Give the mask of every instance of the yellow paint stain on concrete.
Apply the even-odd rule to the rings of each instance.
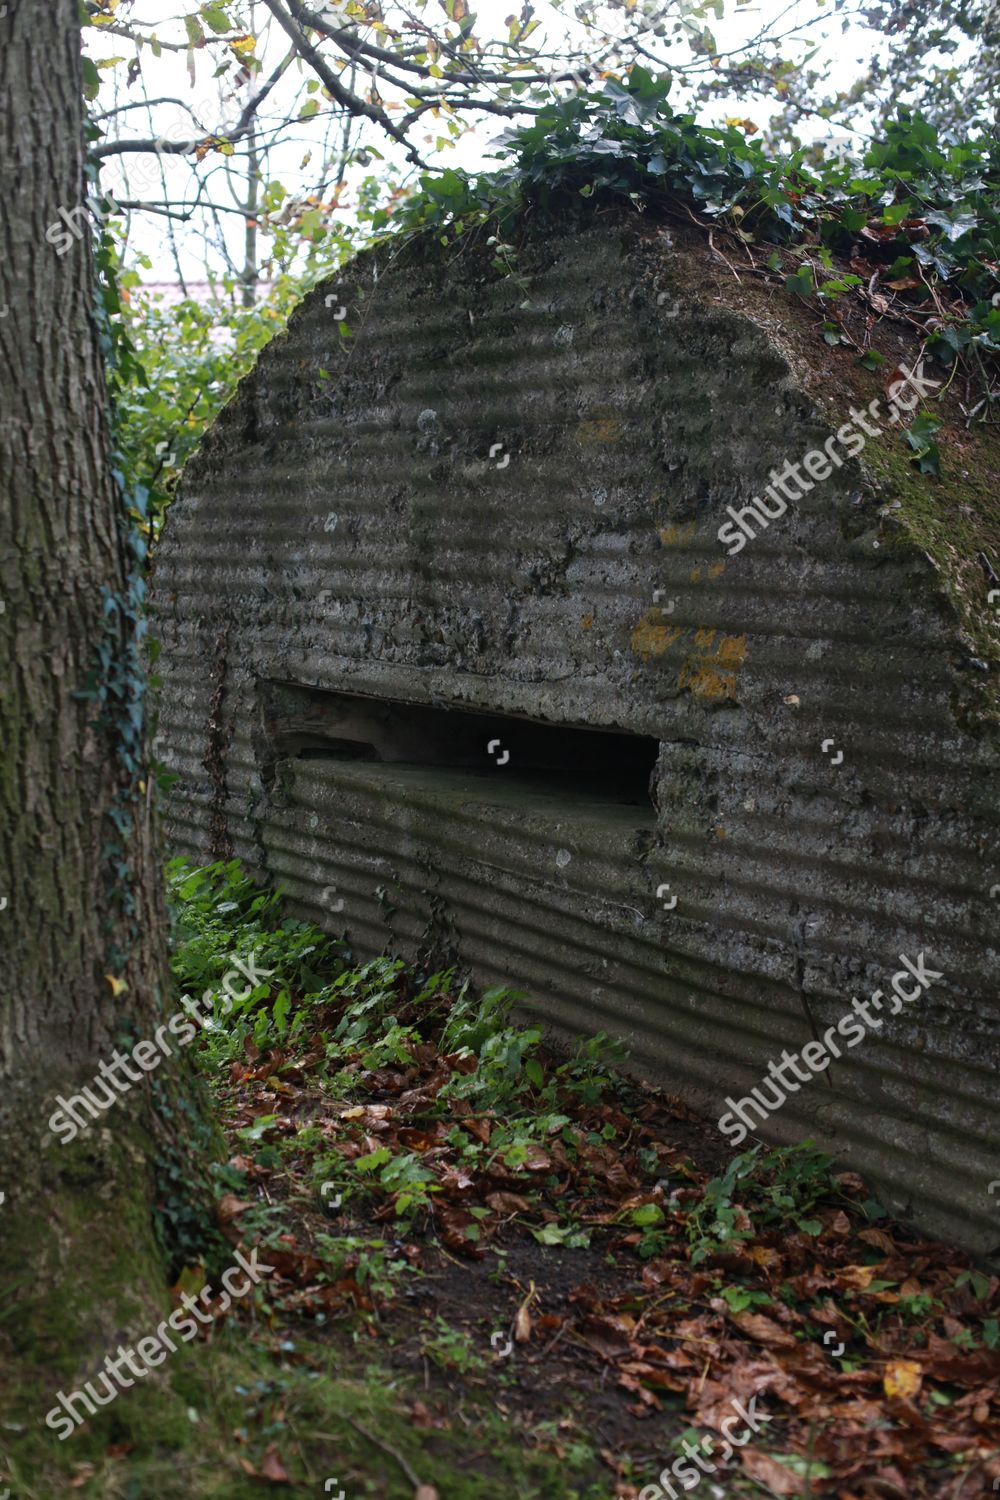
[[[691,522],[683,526],[667,525],[659,530],[660,539],[665,546],[676,546],[685,544],[693,538],[696,530],[697,522]]]
[[[741,667],[746,655],[746,636],[723,635],[716,654],[721,662],[732,664],[737,670]]]
[[[699,628],[694,632],[694,648],[700,652],[706,652],[711,649],[716,633],[715,629]]]
[[[662,655],[681,635],[683,627],[663,625],[663,612],[659,609],[651,609],[645,614],[633,630],[631,636],[631,644],[633,651],[647,661],[653,657]]]
[[[605,445],[617,442],[624,432],[624,423],[612,412],[609,410],[596,413],[580,423],[576,433],[577,441],[584,445]]]
[[[708,576],[713,579],[719,577],[726,569],[726,564],[724,560],[710,566],[708,570]]]
[[[582,630],[589,630],[593,628],[594,621],[594,617],[591,613],[582,617],[580,623]]]
[[[678,678],[678,689],[689,688],[696,696],[712,699],[729,698],[736,699],[738,675],[746,656],[746,636],[723,635],[713,653],[709,651],[715,630],[695,632],[695,645],[699,647],[699,638],[709,638],[700,648],[703,654],[689,656],[681,667]]]
[[[690,578],[690,582],[693,584],[698,584],[701,580],[701,567],[696,567],[691,571]]]

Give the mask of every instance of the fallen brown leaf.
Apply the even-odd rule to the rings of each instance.
[[[774,1494],[780,1496],[804,1494],[805,1480],[766,1454],[751,1448],[746,1448],[740,1451],[740,1460],[746,1472],[754,1479],[763,1484]]]
[[[278,1454],[276,1444],[272,1443],[268,1445],[260,1465],[260,1474],[273,1483],[291,1483],[291,1478]]]
[[[221,1224],[227,1224],[254,1205],[252,1202],[240,1199],[236,1194],[228,1193],[219,1198],[216,1208],[217,1221]]]

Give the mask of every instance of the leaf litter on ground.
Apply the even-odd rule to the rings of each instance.
[[[201,1064],[216,1093],[232,1155],[219,1170],[218,1223],[230,1243],[257,1244],[267,1264],[266,1333],[280,1343],[301,1320],[350,1329],[392,1359],[423,1369],[426,1399],[413,1403],[412,1422],[429,1430],[452,1421],[446,1396],[458,1385],[530,1420],[557,1453],[572,1443],[560,1401],[573,1392],[579,1428],[599,1443],[617,1497],[639,1497],[684,1435],[717,1434],[738,1401],[770,1419],[724,1470],[746,1492],[864,1498],[990,1493],[1000,1474],[1000,1282],[961,1252],[889,1219],[856,1173],[839,1170],[811,1145],[752,1149],[730,1159],[717,1131],[681,1102],[622,1073],[620,1049],[601,1035],[567,1055],[547,1045],[540,1026],[513,1018],[510,991],[475,994],[449,970],[427,973],[385,956],[355,967],[345,946],[287,917],[231,863],[198,869],[174,861],[170,880],[176,906],[175,975],[180,988],[218,986],[235,953],[274,971],[218,1012],[198,1042]]]

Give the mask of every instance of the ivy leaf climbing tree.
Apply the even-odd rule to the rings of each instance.
[[[129,518],[142,494],[127,495],[115,458],[105,365],[114,348],[106,321],[112,290],[98,291],[93,240],[82,205],[87,191],[80,15],[77,0],[8,0],[0,18],[0,337],[4,375],[4,419],[0,427],[0,734],[3,743],[0,842],[3,954],[0,1002],[0,1282],[6,1291],[0,1337],[0,1403],[8,1416],[30,1397],[34,1421],[42,1398],[22,1377],[27,1364],[41,1367],[48,1382],[67,1377],[160,1301],[165,1283],[154,1219],[154,1169],[168,1112],[157,1109],[170,1075],[145,1076],[95,1125],[66,1146],[48,1126],[57,1098],[89,1084],[117,1049],[152,1035],[167,1006],[169,985],[161,889],[147,781],[141,635],[142,543]],[[47,231],[72,224],[62,254]]]

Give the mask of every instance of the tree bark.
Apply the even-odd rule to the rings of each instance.
[[[144,779],[136,620],[128,602],[138,571],[124,503],[112,471],[101,344],[95,312],[92,216],[82,210],[87,194],[78,0],[8,0],[0,24],[0,624],[0,892],[3,965],[0,976],[0,1287],[0,1406],[24,1394],[12,1384],[12,1362],[40,1367],[51,1385],[112,1349],[121,1331],[160,1302],[164,1280],[151,1219],[154,1074],[146,1075],[73,1144],[64,1145],[48,1126],[57,1094],[70,1095],[96,1077],[98,1064],[153,1033],[168,1006],[168,975],[155,846]]]

